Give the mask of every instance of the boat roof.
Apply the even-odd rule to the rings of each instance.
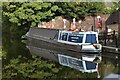
[[[87,31],[81,32],[83,31],[76,32],[67,30],[61,29],[56,29],[44,28],[33,27],[30,29],[35,29],[35,31],[39,30],[40,31],[41,30],[46,32],[47,33],[49,31],[53,31],[51,32],[55,31],[53,32],[59,31],[69,33],[74,33],[79,34],[77,33],[82,34],[91,34],[89,33],[94,34],[99,34],[97,32],[91,31]]]
[[[64,30],[61,30],[61,32],[68,33],[81,34],[98,34],[98,33],[93,31],[81,32],[76,32]]]

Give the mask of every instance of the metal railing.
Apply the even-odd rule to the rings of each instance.
[[[104,46],[113,46],[117,48],[118,48],[118,31],[113,30],[110,34],[106,31],[103,32],[105,33],[99,34],[99,40]],[[111,43],[111,41],[112,41],[112,42]],[[111,45],[111,44],[112,44],[113,45]]]

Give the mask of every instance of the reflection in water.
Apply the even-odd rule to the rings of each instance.
[[[98,74],[96,75],[99,79],[100,75],[100,65],[99,65],[101,61],[101,57],[100,54],[87,54],[79,53],[71,51],[63,50],[65,51],[61,50],[63,51],[59,50],[57,50],[53,48],[45,48],[45,46],[40,46],[40,44],[38,48],[38,46],[35,45],[37,44],[30,44],[28,41],[27,46],[28,50],[29,49],[31,53],[34,53],[41,57],[55,61],[60,63],[61,65],[70,67],[78,70],[79,71],[83,72],[92,73],[96,72]]]
[[[98,74],[95,76],[100,77],[101,75],[101,79],[102,78],[112,73],[119,73],[118,60],[118,55],[113,54],[109,53],[93,54],[79,53],[72,51],[62,50],[58,49],[60,50],[51,47],[49,48],[45,46],[41,46],[40,44],[38,45],[35,41],[35,44],[31,44],[31,42],[27,42],[27,47],[30,51],[32,53],[36,54],[41,57],[55,61],[60,63],[61,65],[70,67],[78,70],[78,71],[90,73],[95,72]],[[102,59],[102,63],[101,61]]]
[[[4,60],[5,59],[2,60],[3,64],[2,62],[3,65],[8,64],[9,64],[9,61],[14,58],[15,58],[19,57],[17,56],[20,55],[30,58],[31,56],[30,54],[29,56],[29,51],[26,47],[26,44],[21,42],[21,40],[12,36],[13,35],[3,33],[2,42],[2,47],[3,51],[7,53],[8,54],[5,54],[6,55],[6,59]],[[2,55],[4,56],[4,53]]]
[[[103,70],[104,76],[108,76],[108,75],[113,73],[114,74],[119,74],[120,73],[119,69],[120,70],[119,64],[120,66],[119,59],[119,55],[117,54],[112,53],[108,53],[104,52],[103,54],[102,52],[102,58],[103,62],[102,60],[103,66],[103,68],[104,72]]]
[[[56,54],[60,54],[65,55],[69,57],[71,57],[77,59],[82,59],[82,55],[83,57],[85,56],[94,57],[94,61],[93,59],[90,60],[96,63],[99,63],[101,67],[101,71],[100,74],[101,78],[102,78],[112,73],[119,73],[120,75],[120,64],[118,59],[120,59],[120,56],[116,55],[117,54],[106,53],[102,53],[101,58],[102,56],[102,61],[99,60],[97,56],[101,56],[100,55],[96,55],[92,54],[94,55],[82,54],[83,53],[79,54],[75,52],[69,51],[65,51],[55,50],[55,48],[51,48],[47,49],[49,48],[46,49],[45,47],[42,48],[41,46],[37,47],[36,48],[35,44],[30,46],[31,45],[27,43],[27,45],[31,53],[34,53],[38,55],[47,59],[48,59],[58,62],[58,55]],[[18,55],[22,55],[23,57],[25,56],[29,58],[31,56],[27,48],[26,49],[26,45],[23,43],[21,43],[21,40],[17,38],[11,38],[11,36],[7,34],[8,35],[3,35],[2,40],[3,44],[2,47],[5,52],[7,52],[6,58],[5,62],[3,59],[3,67],[7,62],[8,64],[10,59],[18,57]],[[70,74],[68,73],[73,74],[77,76],[78,76],[82,75],[84,79],[85,78],[86,78],[87,75],[89,79],[90,76],[88,76],[92,74],[93,73],[86,75],[86,74],[85,72],[83,76],[83,73],[80,73],[80,75],[75,74],[75,73],[76,72],[77,74],[77,71],[74,72],[74,71],[73,69],[71,73],[70,72],[69,69],[69,68],[64,67],[62,71],[58,73],[58,79],[61,76],[63,79],[63,76],[67,76],[73,78],[71,77],[75,77],[76,76],[67,75]],[[94,75],[95,74],[91,75],[94,76]],[[97,74],[96,75],[97,77]]]

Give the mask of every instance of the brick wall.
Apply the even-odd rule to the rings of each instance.
[[[76,26],[79,28],[80,27],[86,31],[90,31],[92,26],[94,26],[94,18],[92,16],[88,16],[85,18],[86,19],[81,22],[82,23],[76,22]],[[56,20],[55,18],[54,26],[56,26],[53,28],[58,28],[62,29],[63,27],[63,18],[59,16]],[[101,30],[104,30],[105,26],[105,22],[109,16],[109,14],[106,15],[100,14],[97,15],[101,16],[102,24],[103,29]],[[52,26],[52,22],[45,22],[44,24],[40,25],[38,25],[38,27],[45,26]],[[113,29],[117,29],[117,25],[109,25],[108,24],[109,28]],[[67,29],[71,28],[70,27],[70,23],[68,19],[66,22]],[[97,19],[95,16],[95,26],[97,30]]]

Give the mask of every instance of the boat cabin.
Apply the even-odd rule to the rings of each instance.
[[[79,32],[65,31],[61,31],[59,32],[58,41],[66,43],[66,42],[72,44],[78,44],[76,45],[80,44],[78,45],[85,44],[89,44],[93,43],[91,44],[95,43],[94,44],[98,43],[98,36],[97,32]]]
[[[58,54],[59,63],[64,66],[67,66],[78,70],[84,72],[92,73],[93,72],[97,72],[98,70],[98,63],[93,62],[88,60],[82,60],[88,58],[89,59],[93,59],[94,61],[95,57],[96,56],[91,57],[87,56],[83,56],[83,59],[79,59],[74,57],[69,56],[60,54]]]

